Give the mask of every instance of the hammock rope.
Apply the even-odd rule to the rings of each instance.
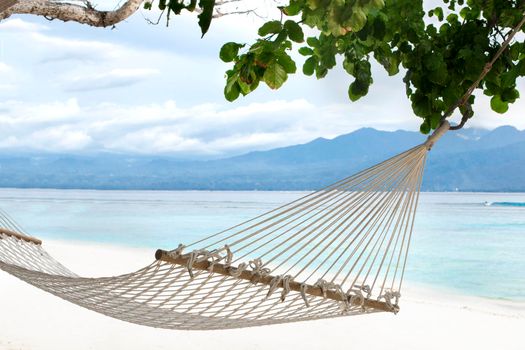
[[[157,250],[154,263],[133,273],[113,277],[85,278],[76,275],[50,256],[44,249],[41,241],[31,236],[5,213],[0,211],[0,268],[28,283],[78,305],[121,320],[154,327],[173,329],[218,329],[246,327],[377,312],[398,312],[401,288],[408,255],[426,156],[433,145],[450,127],[445,123],[424,143],[334,184],[225,230],[171,250]]]
[[[45,251],[40,240],[31,236],[4,212],[0,211],[0,269],[36,287],[83,307],[120,320],[158,328],[197,330],[237,328],[379,312],[398,312],[402,286],[406,267],[427,153],[445,132],[461,128],[472,114],[464,113],[460,124],[452,127],[446,120],[456,108],[466,105],[469,98],[524,24],[525,16],[507,37],[498,51],[463,97],[444,114],[440,127],[422,144],[327,187],[225,230],[169,251],[158,249],[153,263],[135,272],[115,277],[90,278],[80,277],[66,268]]]

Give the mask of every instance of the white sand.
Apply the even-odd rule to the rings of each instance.
[[[492,300],[461,296],[411,287],[404,290],[399,315],[377,314],[235,330],[203,332],[199,331],[174,331],[154,329],[122,322],[81,308],[32,287],[0,271],[0,349],[50,349],[54,350],[111,349],[189,349],[193,350],[200,349],[336,349],[472,349],[525,349],[525,303],[496,302]],[[139,268],[152,261],[153,251],[148,250],[86,244],[68,244],[60,242],[45,242],[46,249],[75,272],[88,276],[98,276],[123,273]]]

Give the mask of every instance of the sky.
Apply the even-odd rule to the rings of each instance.
[[[28,16],[14,16],[0,23],[0,153],[29,152],[74,153],[110,152],[167,155],[184,158],[214,158],[308,142],[319,137],[332,138],[366,126],[384,130],[418,130],[420,121],[413,114],[405,94],[401,74],[390,78],[376,64],[373,68],[374,82],[367,97],[353,103],[346,97],[351,78],[340,68],[335,69],[323,80],[303,76],[299,65],[298,73],[291,76],[283,88],[274,91],[262,84],[257,91],[232,103],[223,98],[224,74],[229,67],[217,57],[222,44],[229,41],[252,42],[261,23],[278,15],[272,6],[264,6],[258,11],[264,18],[253,16],[226,16],[213,21],[210,31],[202,40],[195,15],[173,16],[169,27],[149,24],[146,19],[156,17],[149,11],[140,11],[113,29],[104,29]],[[468,126],[491,129],[501,125],[511,125],[525,130],[525,101],[519,100],[504,117],[489,110],[489,100],[482,95],[475,108],[477,115]],[[525,85],[521,80],[519,86],[522,92]]]

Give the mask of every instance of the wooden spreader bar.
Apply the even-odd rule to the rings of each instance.
[[[155,254],[156,259],[162,261],[178,265],[187,266],[189,255],[183,255],[176,258],[172,258],[167,251],[158,249]],[[398,307],[392,307],[385,302],[372,299],[364,298],[363,307],[388,312],[398,312]],[[254,279],[254,276],[250,270],[244,270],[237,278],[266,285],[270,285],[275,276],[269,275],[263,276],[259,276]],[[226,276],[231,276],[228,267],[221,263],[215,263],[212,268],[212,272],[218,274]],[[322,289],[320,287],[312,285],[307,285],[305,293],[313,296],[324,297]],[[194,263],[192,268],[196,270],[204,270],[209,271],[210,263],[209,261],[200,261]],[[337,301],[345,301],[339,293],[328,290],[326,293],[326,298]],[[292,281],[289,284],[290,290],[300,292],[301,290],[301,283]],[[281,280],[277,288],[283,288],[283,283]],[[360,306],[361,304],[355,301],[353,306]]]
[[[33,243],[37,245],[41,245],[42,241],[38,239],[28,236],[24,234],[7,229],[3,228],[0,228],[0,234],[2,234],[19,239],[28,242]]]

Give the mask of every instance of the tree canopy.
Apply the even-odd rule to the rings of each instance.
[[[273,89],[279,89],[298,68],[292,50],[305,57],[302,67],[303,74],[321,79],[339,64],[353,78],[348,88],[348,98],[354,102],[367,94],[373,82],[371,64],[375,61],[390,75],[404,74],[403,80],[407,97],[416,116],[422,118],[420,132],[427,133],[439,126],[442,120],[450,116],[452,110],[459,106],[462,116],[460,127],[473,115],[474,95],[469,94],[472,88],[481,89],[490,99],[490,106],[496,112],[504,114],[520,96],[516,82],[518,77],[525,76],[525,46],[523,33],[506,48],[505,43],[514,36],[513,28],[524,22],[525,0],[436,0],[431,2],[440,5],[425,12],[422,0],[288,0],[284,6],[276,5],[280,13],[280,20],[269,20],[258,29],[258,40],[252,43],[227,42],[220,50],[220,59],[232,64],[226,75],[224,95],[230,102],[257,89],[261,81]],[[88,0],[84,0],[83,5],[66,1],[32,0],[0,0],[0,20],[17,13],[35,14],[51,19],[71,20],[94,26],[112,26],[133,14],[141,5],[146,9],[160,8],[169,23],[170,15],[188,11],[198,13],[198,22],[204,36],[208,30],[213,18],[230,13],[246,13],[252,10],[224,12],[220,8],[242,0],[127,0],[118,9],[111,11],[97,11]],[[500,57],[491,66],[486,64],[496,57]],[[304,32],[316,34],[307,37]]]
[[[367,94],[373,81],[371,66],[373,60],[380,64],[389,75],[404,74],[405,89],[415,115],[422,119],[420,132],[427,133],[439,126],[448,109],[455,104],[478,78],[487,62],[493,57],[512,30],[522,20],[525,1],[505,0],[443,0],[442,4],[425,13],[422,0],[290,0],[288,5],[280,8],[282,14],[281,19],[266,22],[258,31],[259,39],[249,44],[228,42],[221,48],[220,56],[223,61],[234,63],[227,73],[227,82],[224,92],[227,99],[232,101],[255,90],[261,81],[274,90],[285,84],[289,74],[296,74],[297,67],[289,51],[296,50],[306,58],[302,67],[302,73],[321,79],[339,63],[353,79],[348,88],[348,98],[354,102]],[[479,84],[484,94],[491,97],[491,109],[504,114],[520,95],[516,87],[517,78],[525,75],[525,43],[514,41]],[[475,96],[471,96],[460,109],[465,118],[470,118]],[[304,27],[316,29],[319,34],[305,38]]]

